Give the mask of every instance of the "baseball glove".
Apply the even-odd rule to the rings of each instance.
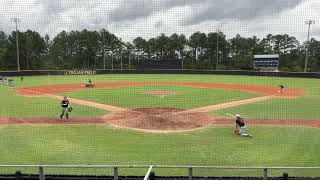
[[[235,135],[240,135],[240,130],[238,128],[234,130]]]
[[[72,112],[73,110],[72,106],[71,108],[70,106],[68,109],[69,112]]]

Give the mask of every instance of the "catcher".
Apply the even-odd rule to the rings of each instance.
[[[72,111],[73,110],[72,107],[68,106],[70,105],[69,101],[66,96],[65,96],[61,102],[62,110],[62,112],[60,116],[60,119],[62,119],[64,114],[66,114],[66,119],[69,119],[69,117],[68,113]]]
[[[246,137],[252,137],[252,135],[248,134],[245,133],[245,130],[246,126],[243,119],[240,116],[240,114],[236,114],[236,121],[235,134],[238,135]]]

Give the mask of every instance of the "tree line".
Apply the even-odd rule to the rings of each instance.
[[[281,34],[275,35],[269,34],[265,37],[260,39],[255,36],[251,37],[244,37],[238,34],[229,40],[223,32],[212,32],[208,33],[200,32],[195,32],[188,37],[183,34],[173,34],[168,36],[164,34],[148,39],[140,37],[135,38],[132,42],[125,42],[114,34],[104,29],[97,31],[89,31],[85,29],[81,31],[60,32],[52,40],[48,35],[42,36],[36,31],[28,30],[24,32],[18,32],[19,42],[19,53],[21,70],[64,69],[122,69],[135,68],[135,64],[141,61],[170,60],[183,59],[185,69],[191,69],[248,70],[253,70],[253,55],[260,54],[280,54],[280,65],[279,69],[283,71],[303,71],[304,67],[307,44],[309,54],[308,71],[320,71],[320,42],[313,38],[308,42],[304,42],[300,43],[296,38],[287,34]],[[17,70],[17,64],[16,39],[17,32],[13,31],[10,35],[0,31],[0,70]]]

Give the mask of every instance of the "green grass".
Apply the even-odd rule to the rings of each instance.
[[[302,119],[302,120],[306,119],[319,120],[320,118],[320,113],[318,104],[319,102],[319,98],[299,98],[297,99],[275,99],[269,100],[262,102],[234,107],[220,110],[216,112],[211,112],[211,114],[217,114],[223,117],[229,117],[228,114],[234,114],[238,113],[242,114],[243,118],[248,119]]]
[[[112,82],[137,81],[150,81],[205,82],[235,83],[239,84],[243,83],[247,84],[262,85],[277,86],[283,83],[286,87],[293,88],[302,88],[305,92],[305,96],[295,99],[275,99],[252,104],[235,107],[221,110],[214,113],[224,117],[229,117],[225,114],[229,114],[242,113],[246,118],[253,119],[319,119],[320,115],[320,111],[317,110],[320,102],[320,79],[296,78],[272,77],[239,76],[219,75],[169,75],[165,74],[157,75],[129,74],[130,75],[121,74],[117,75],[90,75],[68,76],[47,76],[25,77],[22,83],[16,77],[16,86],[46,85],[49,84],[83,83],[89,78],[96,82],[104,82],[108,81]],[[188,105],[195,107],[205,104],[206,105],[210,103],[209,98],[213,102],[224,102],[235,97],[238,92],[233,92],[226,91],[227,96],[217,96],[218,99],[212,98],[213,92],[222,93],[212,90],[197,89],[193,90],[194,96],[189,96],[188,92],[184,97],[173,96],[164,98],[166,102],[160,100],[152,97],[144,97],[139,94],[134,95],[133,93],[138,91],[139,87],[134,87],[127,90],[121,88],[104,90],[94,90],[95,95],[85,91],[70,93],[71,96],[87,99],[91,99],[96,102],[107,103],[125,107],[131,107],[162,106],[188,108]],[[205,95],[209,95],[207,98],[199,92],[204,92]],[[147,99],[153,98],[153,103]],[[182,86],[181,89],[187,88]],[[189,103],[181,103],[186,101]]]
[[[176,165],[205,165],[228,166],[320,166],[320,156],[318,153],[320,146],[320,129],[315,128],[293,127],[248,127],[248,131],[254,135],[253,139],[249,138],[237,137],[233,135],[233,127],[229,126],[218,126],[187,133],[157,134],[146,133],[117,129],[112,129],[107,126],[95,125],[16,125],[14,126],[2,126],[0,130],[0,136],[5,138],[0,138],[0,160],[1,164],[109,164],[140,164],[147,165],[151,164]]]
[[[102,89],[96,89],[82,90],[74,92],[66,93],[67,96],[100,103],[107,104],[129,108],[161,107],[182,108],[191,108],[198,107],[215,104],[232,101],[255,97],[258,95],[242,92],[202,88],[197,88],[177,86],[138,86],[136,87],[108,88]],[[170,95],[165,97],[143,94],[148,91],[166,91],[175,92],[175,95]]]
[[[95,82],[120,82],[151,81],[160,81],[195,82],[215,82],[226,83],[249,84],[254,84],[265,85],[277,86],[281,83],[287,87],[314,88],[319,89],[319,87],[315,87],[314,85],[318,84],[320,81],[319,79],[297,78],[275,77],[260,76],[222,75],[182,75],[174,74],[176,75],[166,74],[118,74],[114,75],[110,74],[104,75],[81,75],[59,76],[30,76],[24,77],[23,83],[20,81],[20,77],[14,77],[15,82],[16,86],[22,86],[45,85],[55,84],[78,83],[83,83],[90,79],[91,79]]]
[[[96,82],[104,82],[108,81],[113,82],[136,81],[166,81],[207,82],[211,82],[266,85],[275,86],[282,84],[289,88],[301,88],[305,90],[305,95],[297,99],[275,99],[247,105],[226,109],[216,112],[219,116],[228,117],[226,114],[234,114],[238,112],[245,115],[246,118],[253,119],[319,119],[320,115],[320,111],[317,110],[320,102],[320,79],[295,78],[242,76],[218,75],[171,75],[163,74],[159,75],[127,74],[119,74],[117,75],[96,75],[62,76],[41,76],[25,77],[22,83],[18,77],[15,78],[16,87],[53,84],[83,83],[89,78]],[[166,102],[160,100],[153,97],[138,96],[134,96],[133,93],[138,92],[139,87],[133,87],[126,90],[122,88],[110,89],[106,90],[104,89],[89,91],[85,91],[70,93],[71,96],[86,99],[90,97],[93,101],[112,104],[125,107],[145,107],[154,106],[178,107],[182,108],[195,107],[209,104],[211,100],[214,103],[227,101],[236,97],[238,92],[234,91],[232,92],[228,91],[224,94],[218,91],[205,89],[201,88],[197,89],[189,90],[193,94],[185,93],[186,96],[179,95],[164,98]],[[8,98],[13,95],[8,93],[0,89],[1,102],[12,105],[2,108],[0,117],[7,116],[24,117],[41,116],[37,112],[40,108],[34,108],[35,105],[30,105],[31,111],[24,105],[31,99],[18,97]],[[45,100],[45,98],[39,98],[41,102],[41,109],[48,107],[48,110],[40,111],[46,116],[55,116],[53,105],[57,107],[57,103],[50,100]],[[77,113],[72,113],[76,116],[91,116],[100,115],[102,111],[93,109],[88,112],[88,108],[77,108]],[[17,106],[24,109],[18,110],[13,110],[12,106]],[[188,89],[185,87],[171,87],[174,89]],[[245,98],[243,93],[239,94],[239,98]],[[215,93],[219,94],[219,97],[213,95]],[[84,114],[81,110],[87,110]],[[204,95],[208,95],[207,99]],[[136,103],[138,99],[140,103]]]
[[[60,100],[54,100],[44,97],[24,97],[16,94],[15,89],[3,86],[0,89],[0,100],[1,104],[0,113],[0,117],[22,118],[26,117],[30,118],[35,117],[51,117],[58,118],[61,111]],[[105,111],[89,107],[77,105],[76,103],[71,106],[76,110],[74,112],[70,113],[70,117],[94,117],[106,114]]]
[[[160,134],[144,133],[119,129],[113,129],[107,126],[95,125],[15,125],[11,126],[0,126],[0,164],[166,164],[177,165],[262,166],[320,166],[320,157],[317,152],[320,147],[320,129],[300,127],[248,127],[248,131],[254,135],[253,139],[240,138],[233,135],[231,126],[221,126],[211,127],[187,133]],[[220,116],[227,117],[226,113],[241,113],[245,119],[314,119],[319,120],[320,84],[320,79],[242,76],[204,75],[93,75],[87,76],[47,76],[25,77],[22,84],[18,78],[15,79],[16,87],[38,85],[76,83],[82,83],[90,78],[95,82],[158,81],[239,83],[276,86],[282,84],[288,87],[304,89],[305,95],[296,99],[275,99],[221,110],[217,112]],[[78,91],[67,93],[72,97],[131,108],[142,107],[165,107],[188,108],[257,96],[252,94],[202,88],[157,86],[133,87],[109,89],[91,89],[87,91]],[[0,117],[56,117],[60,112],[60,102],[42,97],[23,97],[16,94],[14,90],[7,87],[0,87]],[[105,114],[104,111],[73,104],[76,111],[72,113],[72,117],[93,117]],[[177,95],[161,98],[142,94],[146,90],[169,90],[178,92]],[[234,171],[218,171],[195,170],[195,174],[202,174],[235,175]],[[156,169],[158,173],[185,175],[187,171],[164,170]],[[97,174],[107,172],[112,174],[112,170],[84,170],[81,172]],[[261,175],[261,171],[236,171],[241,175]],[[119,173],[144,174],[146,170],[124,170]],[[287,171],[291,174],[309,175],[306,171]],[[55,169],[47,172],[66,172],[66,170]],[[281,175],[281,171],[274,171],[270,174]],[[71,171],[80,174],[80,169]],[[311,172],[315,174],[320,176],[319,172]]]

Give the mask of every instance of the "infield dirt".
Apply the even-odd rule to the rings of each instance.
[[[234,119],[226,119],[218,117],[210,117],[207,112],[266,100],[274,98],[293,98],[303,96],[303,90],[295,88],[287,88],[284,94],[280,94],[278,87],[255,85],[234,84],[212,83],[188,82],[106,82],[95,84],[95,88],[110,88],[135,86],[154,85],[185,86],[203,88],[234,90],[260,94],[260,97],[253,98],[230,102],[191,109],[159,108],[146,108],[130,109],[81,100],[80,99],[70,98],[70,102],[101,109],[112,112],[102,117],[94,118],[72,118],[68,121],[51,118],[0,118],[0,124],[35,123],[44,123],[48,124],[61,123],[80,124],[84,123],[97,124],[102,124],[106,123],[112,126],[150,132],[176,132],[196,129],[213,125],[230,125],[234,123]],[[45,96],[54,99],[59,99],[63,98],[54,94],[78,90],[87,88],[82,84],[69,84],[67,85],[59,85],[37,86],[18,88],[17,92],[22,95],[27,96]],[[247,123],[251,125],[270,125],[275,126],[294,125],[314,127],[320,127],[320,122],[316,120],[248,120]],[[150,92],[145,92],[145,94],[160,96],[166,96],[175,95],[177,92],[161,91],[154,91]]]

